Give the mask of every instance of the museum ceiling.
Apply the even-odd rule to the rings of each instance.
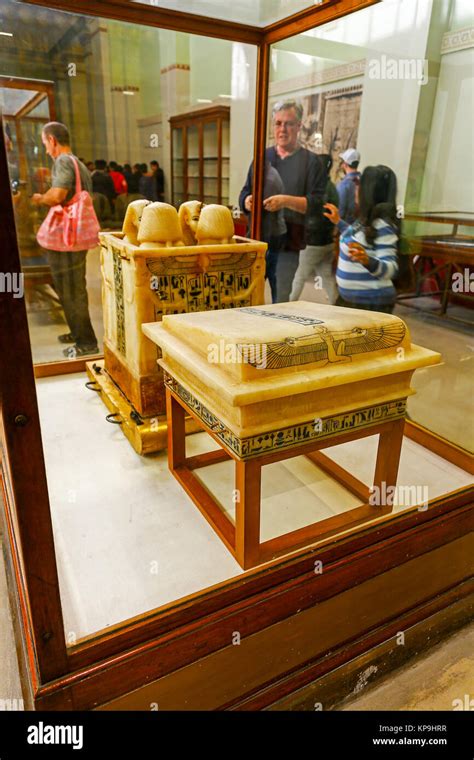
[[[87,30],[88,19],[71,14],[16,2],[12,0],[2,0],[0,7],[0,32],[4,33],[0,37],[0,55],[3,60],[8,60],[8,56],[18,50],[35,52],[40,51],[47,52],[53,55],[62,49],[70,49],[72,43],[81,44],[80,34]],[[9,34],[13,36],[4,36]]]

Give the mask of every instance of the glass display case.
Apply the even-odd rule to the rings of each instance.
[[[0,269],[0,474],[5,562],[20,670],[26,709],[290,709],[314,703],[310,685],[317,682],[326,710],[336,703],[343,679],[355,688],[361,664],[376,662],[381,674],[466,622],[472,590],[473,430],[470,385],[472,359],[468,336],[473,312],[468,298],[457,299],[454,274],[462,274],[462,296],[469,296],[472,199],[472,34],[469,1],[370,0],[242,2],[224,14],[218,2],[153,3],[116,1],[78,9],[72,0],[6,1],[2,7],[4,60],[0,83],[3,100],[0,139],[0,221],[3,238]],[[116,214],[143,200],[155,180],[155,162],[164,171],[163,199],[172,213],[189,200],[225,206],[225,231],[203,243],[222,265],[221,245],[233,245],[213,284],[207,252],[199,249],[188,284],[184,253],[160,237],[160,254],[177,268],[165,283],[176,299],[188,291],[202,305],[212,292],[245,294],[242,308],[256,317],[252,335],[271,347],[274,364],[261,380],[256,368],[228,366],[219,339],[237,335],[240,347],[252,338],[227,315],[225,334],[215,309],[212,348],[202,330],[183,331],[182,376],[207,397],[206,377],[217,377],[211,401],[231,416],[248,409],[248,434],[254,442],[283,422],[268,395],[289,376],[288,405],[313,379],[292,354],[313,350],[322,395],[328,399],[336,386],[341,420],[353,397],[341,391],[340,372],[361,381],[354,414],[370,414],[374,377],[360,375],[350,357],[376,340],[378,370],[389,354],[408,389],[411,347],[442,360],[416,370],[406,404],[391,428],[333,441],[313,457],[268,455],[257,477],[261,494],[258,538],[267,551],[240,565],[203,513],[232,533],[242,514],[239,489],[255,504],[252,460],[235,484],[231,462],[215,444],[223,423],[202,401],[198,412],[207,424],[184,437],[183,414],[178,415],[169,451],[183,458],[170,469],[166,450],[140,455],[123,434],[120,417],[100,397],[105,307],[110,309],[107,330],[132,319],[136,336],[144,320],[140,308],[152,266],[136,238],[130,258],[112,240],[128,236]],[[99,353],[65,359],[66,313],[35,235],[47,207],[33,204],[32,195],[43,195],[53,163],[43,150],[43,124],[51,118],[68,125],[72,151],[105,188],[103,174],[127,173],[130,189],[111,195],[111,215],[101,230],[113,244],[107,261],[96,246],[85,254],[88,307]],[[383,167],[381,183],[395,175],[398,194],[388,197],[394,260],[416,276],[409,285],[389,288],[380,324],[396,325],[405,337],[368,333],[377,317],[337,301],[344,287],[339,269],[355,226],[363,260],[377,272],[373,216],[360,219],[367,200],[367,169]],[[329,422],[309,400],[296,399],[292,434],[315,437]],[[324,217],[323,204],[341,207],[340,186],[355,171],[353,218]],[[258,304],[252,288],[253,244],[262,262],[266,251],[266,284],[258,269]],[[297,330],[271,306],[281,285]],[[229,216],[236,222],[242,213],[248,218],[250,242],[229,232]],[[391,440],[401,452],[398,475],[390,463]],[[391,388],[376,371],[381,407]],[[255,431],[249,422],[272,411],[274,418]],[[390,642],[403,630],[407,645],[394,648]],[[133,405],[126,412],[136,425],[144,424]],[[460,222],[446,233],[439,216]],[[253,396],[238,385],[252,375]],[[257,532],[255,514],[247,508],[250,529]],[[338,311],[344,314],[345,334],[337,329]],[[183,484],[193,481],[194,504]],[[154,303],[166,289],[155,283]],[[173,308],[165,314],[173,334]],[[292,289],[299,267],[300,292]]]

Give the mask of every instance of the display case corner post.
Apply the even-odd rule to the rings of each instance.
[[[0,298],[0,475],[3,485],[7,549],[12,560],[16,582],[15,594],[23,611],[23,625],[33,653],[30,664],[37,672],[40,683],[44,683],[67,672],[67,656],[49,500],[28,325],[24,297],[18,298],[13,293],[1,292]],[[2,230],[2,270],[21,277],[22,273],[17,239],[4,132],[0,128],[0,226]]]
[[[251,237],[256,240],[260,239],[262,219],[262,212],[265,166],[265,155],[267,135],[267,122],[269,79],[270,45],[263,41],[258,45],[255,117],[254,157],[253,162],[253,192]]]

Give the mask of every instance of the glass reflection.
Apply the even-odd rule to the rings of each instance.
[[[415,387],[421,391],[409,399],[410,418],[465,449],[473,450],[473,424],[463,424],[473,413],[468,377],[473,359],[467,344],[467,334],[473,323],[472,259],[474,211],[472,188],[472,40],[462,31],[473,22],[468,3],[458,0],[448,6],[439,0],[428,7],[421,3],[387,1],[271,46],[267,159],[278,172],[284,186],[264,201],[264,237],[269,243],[267,274],[273,301],[300,299],[394,313],[407,321],[413,341],[442,353],[444,365],[415,373]],[[296,156],[307,150],[320,165],[326,181],[302,207],[294,188],[304,180],[306,169],[297,165]],[[276,240],[271,236],[265,214],[282,209],[287,227],[284,237]],[[289,246],[288,239],[295,211],[301,212],[298,245]],[[251,211],[251,196],[243,187],[242,206]],[[286,204],[290,195],[293,209]]]

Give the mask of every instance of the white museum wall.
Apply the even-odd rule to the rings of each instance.
[[[215,100],[216,98],[231,94],[232,52],[232,43],[226,40],[208,38],[189,34],[190,91],[190,105],[196,105],[199,99]]]
[[[233,97],[230,102],[230,167],[229,200],[231,206],[238,206],[238,198],[245,181],[250,163],[253,159],[254,137],[254,120],[256,89],[257,47],[233,42],[232,50],[231,93]]]
[[[108,69],[105,73],[103,91],[106,105],[105,126],[107,133],[107,158],[122,163],[148,162],[153,159],[161,160],[155,151],[149,151],[149,142],[141,132],[138,120],[161,112],[161,94],[159,85],[160,73],[160,42],[158,30],[114,21],[102,20],[101,26],[108,32],[103,37],[103,43],[107,46],[106,50]]]
[[[457,210],[467,212],[474,212],[474,193],[473,188],[474,164],[474,136],[472,126],[474,107],[474,29],[471,48],[447,53],[442,56],[438,86],[426,160],[420,208],[431,211],[442,211]]]
[[[474,7],[472,0],[455,0],[451,13],[452,13],[450,25],[450,30],[456,30],[472,26],[473,23]]]
[[[165,143],[161,112],[154,115],[136,120],[139,137],[139,156],[138,161],[148,163],[153,160],[157,160],[162,168],[164,167],[165,152],[168,148]],[[169,176],[165,176],[165,194],[167,190]],[[155,138],[158,142],[158,147],[154,147],[155,143]]]

